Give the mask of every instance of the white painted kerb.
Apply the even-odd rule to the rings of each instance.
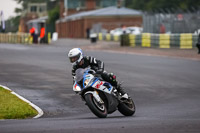
[[[36,110],[38,113],[39,114],[34,117],[32,118],[37,118],[41,117],[44,113],[43,113],[42,109],[41,109],[37,106],[26,99],[14,92],[12,90],[5,86],[1,85],[0,86],[1,87],[2,87],[7,90],[11,91],[12,94],[17,96],[19,98],[27,103],[35,109],[36,109]]]

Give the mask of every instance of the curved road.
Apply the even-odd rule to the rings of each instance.
[[[168,133],[200,133],[200,61],[162,57],[136,55],[132,54],[121,54],[98,51],[86,51],[85,54],[93,56],[105,62],[105,67],[107,71],[116,73],[118,79],[124,81],[123,85],[128,93],[132,96],[135,101],[136,107],[136,114],[132,117],[124,117],[118,112],[113,113],[105,119],[100,119],[93,115],[77,94],[76,96],[72,90],[71,66],[66,56],[70,48],[79,46],[72,41],[70,44],[62,45],[55,44],[50,46],[44,45],[30,45],[4,44],[0,44],[0,84],[7,86],[11,89],[40,107],[45,113],[41,118],[37,119],[15,120],[0,120],[0,133],[55,133],[55,132],[62,133],[89,133],[87,132],[106,133],[120,132],[127,133],[153,133],[157,132]]]

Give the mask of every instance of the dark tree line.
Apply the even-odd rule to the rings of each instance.
[[[195,12],[200,9],[200,0],[125,0],[125,6],[131,8],[140,10],[144,11],[155,12],[189,12]]]

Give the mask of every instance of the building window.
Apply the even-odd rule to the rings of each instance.
[[[119,0],[96,0],[96,7],[102,8],[105,7],[112,6],[116,6],[118,1]]]
[[[46,11],[46,7],[44,6],[40,6],[39,8],[39,12],[45,12]]]
[[[65,8],[71,9],[84,8],[85,6],[85,0],[65,0]]]
[[[37,6],[31,6],[30,11],[33,12],[37,12]]]

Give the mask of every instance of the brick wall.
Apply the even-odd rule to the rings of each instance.
[[[65,12],[64,1],[65,0],[60,0],[59,4],[60,10],[60,18],[64,18],[64,14],[63,13]]]
[[[89,10],[94,10],[96,7],[96,1],[94,0],[86,0],[86,9]]]
[[[131,16],[123,16],[119,17],[112,16],[114,17],[90,17],[78,20],[70,21],[59,23],[55,24],[57,25],[56,31],[58,32],[59,36],[59,38],[63,37],[78,38],[86,38],[86,32],[87,28],[91,28],[93,24],[102,24],[102,28],[109,30],[113,30],[112,29],[121,27],[121,25],[130,26],[136,26],[141,27],[142,25],[142,16],[135,16],[129,17]]]

